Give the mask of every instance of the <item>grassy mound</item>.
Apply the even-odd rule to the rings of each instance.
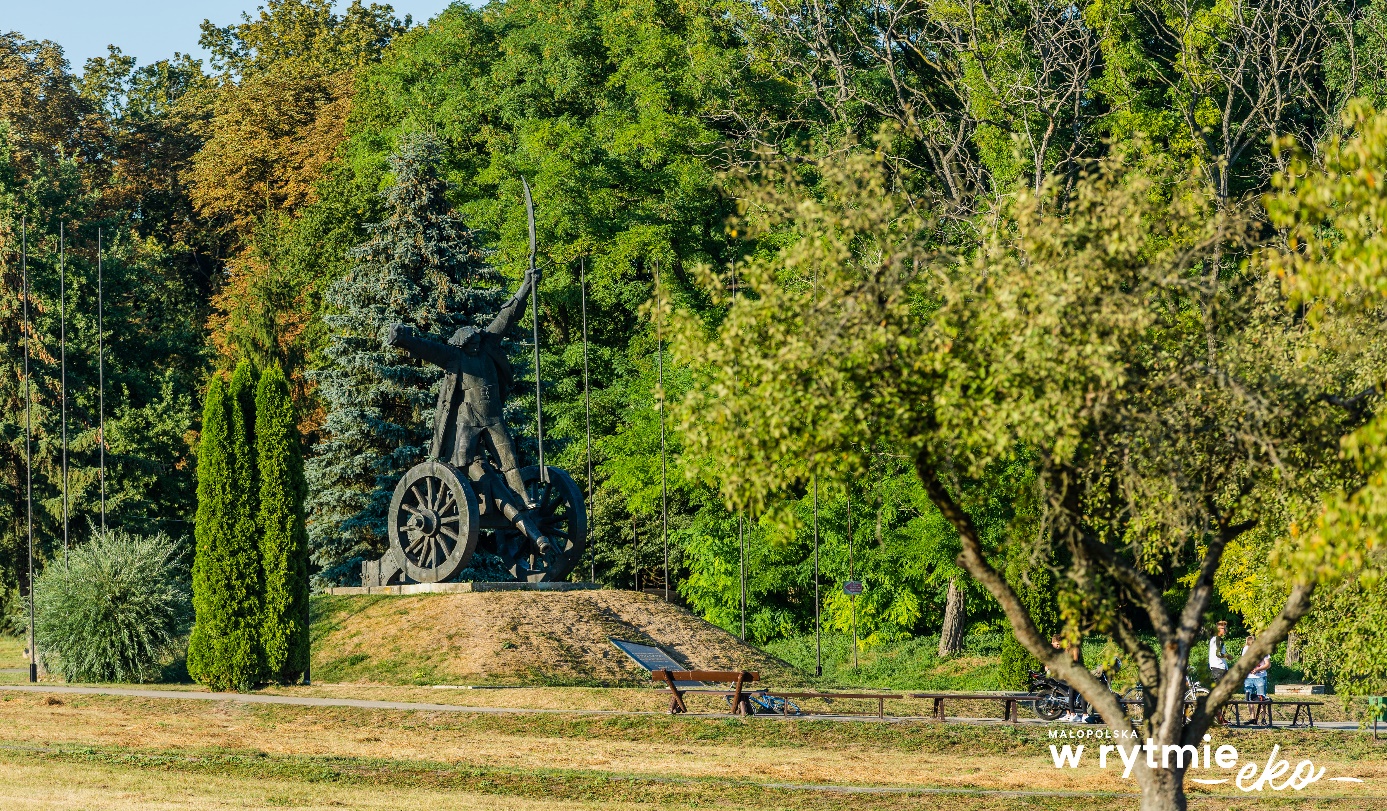
[[[661,646],[690,668],[759,670],[765,678],[783,683],[794,678],[789,666],[686,611],[649,595],[616,590],[568,592],[504,592],[402,596],[315,596],[312,600],[312,677],[315,682],[398,684],[551,685],[595,686],[649,684],[649,675],[608,642],[611,637]]]

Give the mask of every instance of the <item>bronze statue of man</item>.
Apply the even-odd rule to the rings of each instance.
[[[514,445],[502,411],[515,377],[503,347],[503,336],[519,321],[526,300],[538,283],[538,271],[529,271],[513,296],[508,300],[484,331],[469,326],[457,330],[445,343],[419,334],[412,326],[397,324],[390,325],[384,344],[405,350],[408,354],[444,369],[446,373],[438,396],[430,458],[446,461],[480,485],[481,494],[499,507],[508,520],[547,556],[555,547],[536,525],[518,466]]]

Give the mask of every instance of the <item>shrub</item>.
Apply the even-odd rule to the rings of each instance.
[[[264,577],[264,594],[261,635],[267,678],[284,683],[296,682],[308,668],[309,628],[307,537],[304,522],[305,485],[300,441],[287,380],[278,366],[272,366],[263,373],[257,387],[255,410],[255,436],[259,478],[259,507],[260,547]]]
[[[161,660],[176,652],[189,616],[189,596],[185,570],[178,564],[178,546],[162,534],[144,537],[110,530],[69,553],[67,565],[55,561],[39,576],[35,593],[35,614],[38,649],[46,667],[61,673],[69,682],[148,682],[159,676]]]
[[[262,569],[254,529],[255,514],[249,501],[254,479],[248,461],[254,450],[243,447],[254,430],[246,430],[245,405],[236,403],[248,384],[249,369],[243,365],[237,372],[230,390],[215,376],[207,392],[197,464],[198,500],[195,522],[196,551],[193,566],[193,602],[196,618],[188,650],[188,671],[195,680],[214,689],[248,689],[262,680],[259,628]]]

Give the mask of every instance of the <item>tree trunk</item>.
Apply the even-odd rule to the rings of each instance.
[[[1300,641],[1297,633],[1293,631],[1288,634],[1287,639],[1285,657],[1285,664],[1288,666],[1299,664],[1301,658]]]
[[[1146,776],[1142,781],[1142,793],[1139,807],[1141,811],[1187,811],[1187,800],[1183,784],[1184,773],[1160,768],[1147,771]]]
[[[966,608],[965,595],[958,583],[958,578],[950,580],[947,596],[945,613],[938,652],[938,656],[945,657],[961,653],[963,649],[963,641],[966,622]]]

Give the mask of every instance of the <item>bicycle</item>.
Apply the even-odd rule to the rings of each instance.
[[[751,703],[753,714],[800,715],[801,711],[797,705],[787,699],[762,693],[749,693],[742,696]],[[732,705],[732,696],[723,697],[730,708]]]
[[[1185,679],[1185,685],[1186,689],[1182,699],[1184,706],[1184,714],[1187,719],[1192,715],[1199,699],[1209,695],[1210,691],[1199,682],[1186,674]],[[1145,708],[1145,685],[1139,682],[1136,686],[1130,688],[1121,695],[1124,701],[1139,702],[1141,706]]]

